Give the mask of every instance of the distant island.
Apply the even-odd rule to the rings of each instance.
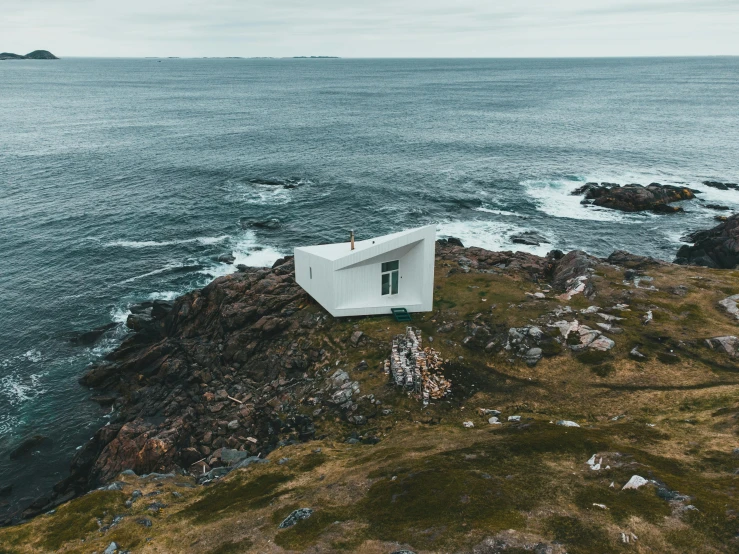
[[[54,55],[50,52],[46,50],[36,50],[24,55],[20,55],[6,52],[0,53],[0,60],[17,60],[24,59],[47,60],[55,60],[59,58]]]
[[[337,59],[340,57],[336,56],[293,56],[293,59]]]

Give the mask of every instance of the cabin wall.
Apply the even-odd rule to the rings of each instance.
[[[295,274],[296,282],[317,301],[331,313],[334,306],[334,294],[333,279],[334,273],[332,264],[323,258],[297,248],[294,250],[295,260]]]

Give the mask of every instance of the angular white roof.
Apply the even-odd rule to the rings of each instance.
[[[355,242],[355,249],[351,251],[351,245],[349,241],[340,243],[302,247],[295,248],[331,261],[340,260],[351,263],[353,257],[360,259],[365,259],[389,250],[422,240],[425,234],[432,230],[435,236],[436,225],[429,225],[423,227],[411,229],[370,239]]]

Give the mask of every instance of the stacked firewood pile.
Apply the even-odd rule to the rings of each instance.
[[[439,400],[451,391],[451,381],[446,379],[441,372],[443,360],[437,352],[429,347],[423,348],[421,331],[407,326],[405,334],[397,335],[393,340],[391,355],[389,359],[385,361],[385,371],[397,386],[409,389],[409,393],[423,401],[424,406],[428,404],[430,399]]]

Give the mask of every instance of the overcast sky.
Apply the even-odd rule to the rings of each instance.
[[[332,55],[347,57],[492,57],[692,55],[739,55],[739,0],[314,0],[310,1],[288,0],[0,0],[0,51],[23,53],[36,49],[47,49],[60,56],[265,56]]]

